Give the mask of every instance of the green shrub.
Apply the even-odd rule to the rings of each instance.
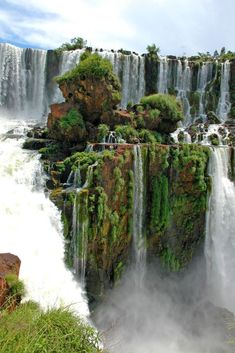
[[[9,274],[5,276],[5,279],[9,287],[10,291],[10,296],[19,296],[21,297],[25,295],[25,287],[23,282],[19,280],[17,276],[14,274]]]
[[[74,127],[75,126],[79,127],[84,130],[85,126],[82,115],[75,109],[73,108],[63,117],[59,120],[59,124],[62,129],[68,130]]]
[[[181,104],[174,96],[163,94],[155,94],[153,95],[148,96],[141,98],[141,102],[146,109],[151,111],[153,109],[159,110],[160,111],[160,115],[163,119],[168,120],[170,120],[176,122],[183,119],[183,113]],[[157,112],[153,113],[157,115]]]
[[[62,44],[60,47],[55,50],[55,51],[59,53],[65,51],[69,51],[79,49],[81,49],[85,47],[87,43],[87,41],[80,37],[76,37],[71,39],[70,43],[67,42]]]
[[[105,124],[100,124],[98,127],[98,141],[101,142],[105,139],[104,138],[108,135],[109,131],[109,127]]]
[[[29,302],[19,306],[13,313],[0,315],[0,353],[76,353],[82,352],[91,353],[99,353],[103,352],[99,348],[99,338],[96,331],[77,316],[73,315],[70,311],[61,309],[52,309],[45,312],[42,312],[36,303]]]
[[[128,142],[130,142],[134,139],[138,137],[138,133],[134,128],[129,125],[117,125],[115,128],[115,130],[116,134],[120,136],[120,138],[122,138]]]
[[[56,78],[57,83],[59,83],[68,80],[73,80],[74,78],[87,79],[85,78],[98,79],[107,78],[115,81],[115,85],[119,86],[118,82],[116,78],[113,73],[113,70],[111,62],[107,59],[103,58],[99,55],[95,53],[95,54],[88,55],[84,60],[80,61],[80,62],[75,68],[61,76]]]

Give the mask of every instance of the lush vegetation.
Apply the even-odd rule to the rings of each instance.
[[[159,115],[156,110],[160,110],[160,116],[165,120],[178,121],[183,119],[183,116],[182,107],[179,101],[177,101],[175,97],[170,95],[160,94],[155,94],[153,95],[148,96],[141,98],[141,102],[146,109],[152,111],[150,110],[154,110],[155,112],[153,116],[158,117]]]
[[[93,54],[88,55],[84,58],[80,62],[75,68],[61,76],[56,78],[57,83],[59,83],[68,80],[72,80],[75,78],[85,79],[87,78],[94,79],[98,79],[107,78],[113,80],[114,80],[114,77],[113,70],[111,62],[107,59],[103,58],[99,55],[95,53]]]
[[[81,352],[92,353],[101,353],[102,351],[99,347],[99,338],[97,332],[91,327],[78,317],[73,314],[69,311],[64,309],[52,309],[45,312],[42,312],[37,304],[32,302],[21,304],[13,313],[3,312],[0,313],[0,353],[66,353],[77,353]]]
[[[62,129],[67,130],[71,129],[75,126],[77,126],[84,130],[85,126],[82,115],[75,109],[71,109],[68,113],[68,114],[63,117],[59,120],[59,124]]]
[[[61,53],[59,52],[68,51],[79,49],[80,49],[84,48],[87,44],[87,41],[80,37],[76,37],[74,38],[73,38],[68,42],[63,43],[60,47],[56,49],[56,52]]]

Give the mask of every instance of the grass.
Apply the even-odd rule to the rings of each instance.
[[[0,311],[0,353],[88,353],[101,353],[102,351],[99,347],[99,338],[97,332],[92,327],[88,325],[82,320],[66,309],[52,309],[45,312],[42,312],[37,304],[33,302],[28,302],[19,306],[14,312],[9,314],[5,311]]]

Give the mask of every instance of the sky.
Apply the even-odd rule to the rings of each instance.
[[[65,42],[69,42],[71,38],[80,37],[86,39],[89,46],[106,49],[124,49],[144,53],[148,45],[155,43],[162,55],[193,55],[199,52],[209,52],[213,53],[215,49],[220,50],[224,45],[227,50],[235,51],[235,28],[234,24],[235,0],[115,0],[0,0],[0,42],[7,42],[22,47],[28,47],[50,49],[58,47]]]

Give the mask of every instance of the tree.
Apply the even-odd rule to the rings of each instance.
[[[148,45],[146,49],[147,49],[148,55],[152,58],[158,58],[159,55],[158,55],[160,52],[160,48],[158,47],[154,44],[150,45]]]
[[[59,48],[56,49],[57,52],[69,51],[73,50],[80,49],[84,48],[87,44],[87,41],[85,40],[81,37],[75,37],[70,40],[70,43],[66,42],[62,44]]]

